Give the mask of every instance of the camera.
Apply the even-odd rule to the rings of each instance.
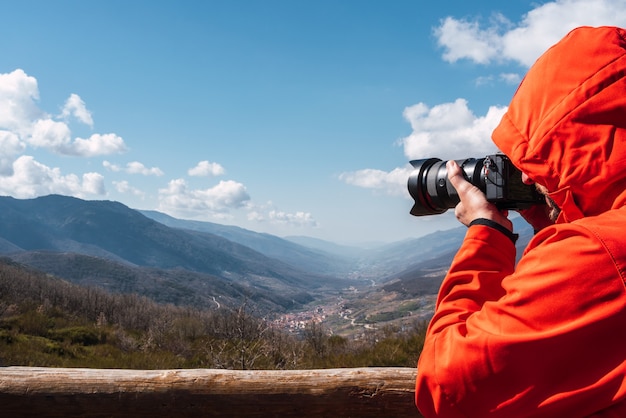
[[[456,160],[463,172],[466,179],[481,190],[485,194],[488,201],[495,204],[499,209],[519,210],[538,204],[545,204],[545,198],[531,185],[527,185],[522,182],[521,173],[510,161],[508,157],[502,154],[495,154],[480,158],[469,158],[462,160]],[[408,190],[415,203],[410,212],[411,215],[420,216],[440,214],[457,205],[460,201],[457,191],[448,180],[446,161],[436,158],[429,158],[409,161],[414,168],[408,179]]]

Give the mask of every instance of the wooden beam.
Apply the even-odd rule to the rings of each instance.
[[[196,416],[257,417],[420,417],[414,403],[415,368],[360,368],[305,370],[256,370],[250,371],[207,369],[153,370],[40,368],[27,367],[0,367],[0,408],[2,416],[38,417],[192,417]]]

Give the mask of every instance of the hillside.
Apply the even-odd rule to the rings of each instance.
[[[284,331],[253,315],[246,304],[233,309],[196,309],[158,304],[148,298],[135,295],[117,295],[98,289],[76,285],[33,270],[0,256],[0,367],[16,365],[63,367],[166,369],[180,368],[245,369],[304,369],[338,367],[383,366],[414,366],[422,344],[425,327],[420,323],[400,333],[383,333],[367,341],[357,341],[325,334],[311,323],[300,337]]]
[[[299,307],[314,300],[309,292],[292,290],[288,293],[278,292],[260,285],[228,280],[208,274],[181,269],[164,269],[139,267],[92,256],[74,253],[57,253],[47,252],[22,252],[11,255],[11,259],[79,285],[103,288],[113,293],[136,294],[147,297],[159,303],[168,303],[180,306],[192,306],[205,309],[212,308],[224,308],[235,309],[245,301],[249,301],[259,313],[272,312],[279,312]]]
[[[178,268],[219,275],[228,272],[232,274],[252,274],[274,276],[285,276],[286,280],[295,279],[286,272],[289,268],[246,247],[215,235],[199,235],[164,226],[119,203],[108,201],[88,201],[62,196],[47,196],[29,200],[18,200],[4,197],[0,198],[0,237],[22,251],[45,250],[86,254],[127,262],[133,265],[168,269]]]
[[[328,252],[303,244],[299,244],[295,242],[265,233],[259,233],[234,226],[223,225],[204,221],[181,220],[156,211],[145,211],[139,211],[147,217],[167,226],[184,230],[208,233],[224,238],[232,242],[243,245],[268,257],[277,259],[303,270],[322,274],[345,275],[352,267],[352,262],[355,255],[339,255],[338,251]]]
[[[313,298],[309,293],[343,288],[349,283],[341,278],[304,270],[280,260],[269,257],[248,247],[214,234],[168,227],[120,203],[107,201],[86,201],[69,197],[53,195],[34,199],[21,200],[0,196],[0,253],[9,254],[16,259],[62,277],[111,288],[115,282],[115,290],[125,289],[139,290],[149,288],[148,292],[162,294],[163,286],[170,286],[180,293],[197,294],[197,298],[218,297],[230,298],[232,292],[240,294],[239,301],[252,297],[276,301],[273,308],[290,309]],[[113,279],[102,272],[111,271],[122,272],[123,279]],[[73,256],[70,254],[94,257],[107,262]],[[165,295],[165,299],[171,298],[175,300],[183,296]]]

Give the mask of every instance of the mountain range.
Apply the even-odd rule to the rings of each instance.
[[[79,284],[103,287],[114,292],[131,292],[148,296],[160,302],[198,306],[236,306],[250,301],[259,312],[283,312],[297,309],[310,302],[339,293],[348,288],[386,290],[405,294],[407,298],[436,293],[442,277],[465,233],[464,227],[370,249],[348,247],[300,237],[287,239],[215,223],[182,220],[154,211],[138,211],[114,201],[89,201],[58,195],[51,195],[32,199],[17,199],[0,196],[0,253],[16,261]],[[524,246],[531,234],[524,232],[519,244]]]

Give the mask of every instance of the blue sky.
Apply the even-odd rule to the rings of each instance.
[[[457,226],[452,213],[416,219],[407,214],[412,204],[405,187],[410,159],[429,157],[450,158],[479,157],[495,151],[489,137],[527,68],[546,49],[577,25],[626,25],[626,1],[587,0],[527,1],[459,1],[425,2],[420,0],[362,1],[227,0],[217,1],[10,1],[0,0],[4,18],[0,30],[0,195],[29,198],[55,193],[91,200],[117,200],[133,208],[158,210],[179,218],[210,221],[283,236],[305,235],[342,243],[391,242]]]

